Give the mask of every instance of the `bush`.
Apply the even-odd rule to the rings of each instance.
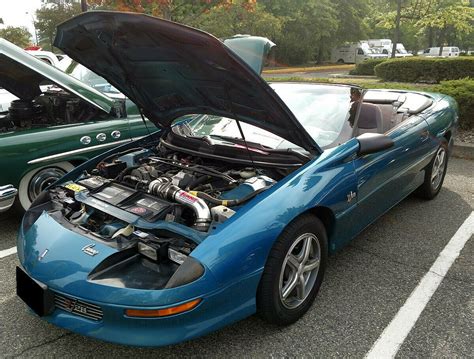
[[[455,80],[462,79],[467,77],[474,78],[474,58],[469,57],[447,58],[417,58],[390,59],[375,66],[375,75],[386,81],[413,82],[417,82],[438,83],[445,80]]]
[[[375,66],[376,66],[385,61],[387,60],[385,59],[370,59],[358,64],[357,64],[355,68],[348,73],[351,75],[366,75],[371,76],[375,75],[374,70]]]
[[[453,97],[457,102],[459,106],[459,124],[462,129],[474,129],[474,79],[465,78],[460,80],[443,81],[438,85],[433,88],[433,91],[439,92]]]

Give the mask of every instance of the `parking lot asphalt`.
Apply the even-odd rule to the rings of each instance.
[[[367,353],[453,236],[474,209],[474,161],[451,159],[444,186],[436,200],[426,202],[411,195],[362,233],[345,248],[330,258],[326,276],[320,292],[310,311],[294,325],[283,328],[268,325],[255,316],[212,334],[192,341],[164,348],[133,348],[101,342],[54,327],[33,315],[15,294],[14,268],[19,263],[15,254],[0,259],[0,357],[150,357],[181,357],[186,356],[209,357],[280,357],[287,356],[346,357],[362,358]],[[464,247],[398,351],[398,358],[426,357],[445,358],[461,358],[474,357],[474,245],[472,237]],[[19,219],[11,214],[0,216],[0,251],[14,246]]]

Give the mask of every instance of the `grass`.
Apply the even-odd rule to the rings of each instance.
[[[305,67],[295,67],[275,68],[271,68],[263,70],[263,74],[279,74],[285,73],[308,72],[321,71],[344,70],[349,70],[353,69],[356,65],[348,64],[342,64],[340,65],[324,65]]]
[[[396,82],[384,82],[376,78],[372,79],[344,78],[307,78],[292,76],[287,77],[267,77],[265,81],[272,82],[303,82],[345,84],[351,84],[359,86],[363,88],[380,88],[422,91],[429,91],[434,88],[435,85],[427,84],[408,83]]]

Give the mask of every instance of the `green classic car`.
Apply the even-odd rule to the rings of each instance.
[[[0,39],[0,87],[17,97],[10,105],[8,109],[0,109],[0,188],[0,213],[8,210],[16,202],[20,209],[26,210],[37,196],[47,187],[76,166],[114,146],[138,138],[156,130],[154,125],[143,118],[135,104],[128,99],[101,77],[74,61],[65,73],[36,58],[4,39]],[[275,44],[266,38],[246,35],[236,35],[223,41],[225,45],[242,58],[251,69],[260,74],[265,61]]]
[[[71,76],[36,58],[4,39],[0,39],[0,87],[16,96],[17,100],[12,101],[7,111],[0,112],[0,194],[0,213],[8,210],[16,200],[20,209],[27,209],[42,190],[79,164],[112,147],[145,135],[150,131],[155,131],[156,127],[150,122],[145,123],[134,103],[127,99],[104,80],[79,64],[72,64]]]

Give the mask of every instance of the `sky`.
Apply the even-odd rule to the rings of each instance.
[[[36,9],[40,8],[41,4],[41,0],[0,0],[0,18],[3,18],[4,25],[0,25],[1,26],[23,26],[27,27],[33,37],[34,35],[33,17],[36,15],[35,14]]]

